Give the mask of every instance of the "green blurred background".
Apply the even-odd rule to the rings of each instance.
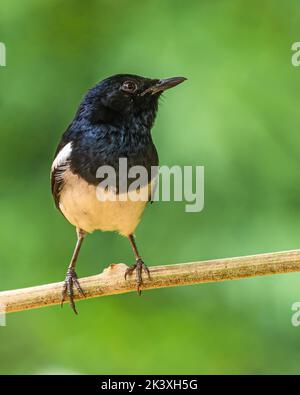
[[[54,208],[49,186],[49,170],[58,139],[70,121],[83,94],[100,79],[116,73],[134,73],[156,78],[183,75],[190,79],[185,84],[165,94],[153,132],[162,165],[205,165],[205,207],[202,213],[185,213],[183,203],[156,203],[147,209],[136,233],[144,259],[150,265],[167,264],[292,249],[300,247],[299,119],[300,97],[300,69],[291,65],[291,43],[300,40],[300,7],[298,1],[228,1],[130,0],[74,1],[2,0],[0,8],[0,40],[7,46],[7,67],[0,67],[0,103],[1,125],[0,161],[1,188],[0,193],[0,290],[12,289],[63,280],[75,240],[74,230]],[[300,274],[291,274],[221,283],[148,291],[139,299],[135,293],[78,302],[79,316],[75,317],[67,304],[62,311],[58,306],[8,315],[6,327],[0,328],[0,373],[80,373],[84,374],[201,373],[300,373],[300,328],[291,326],[292,304],[300,299]],[[78,262],[78,275],[85,276],[96,274],[112,262],[134,263],[128,241],[116,234],[97,232],[87,239]]]

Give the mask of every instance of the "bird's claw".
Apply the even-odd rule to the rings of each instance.
[[[128,275],[130,276],[135,270],[136,272],[136,288],[139,295],[141,295],[141,286],[143,282],[142,275],[143,270],[147,275],[150,280],[150,272],[148,268],[142,260],[141,258],[137,259],[135,264],[128,268],[127,269],[125,273],[125,280],[126,280]]]
[[[62,307],[66,297],[67,295],[69,300],[71,307],[75,314],[79,314],[78,313],[75,306],[74,295],[74,285],[81,297],[85,297],[84,291],[82,289],[79,283],[76,272],[75,272],[74,268],[69,268],[67,271],[62,291],[61,300],[61,307]]]

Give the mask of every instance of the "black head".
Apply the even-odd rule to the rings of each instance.
[[[140,118],[141,122],[150,127],[151,127],[154,120],[158,105],[158,100],[162,92],[179,84],[187,79],[183,77],[178,77],[163,79],[152,79],[130,74],[119,74],[105,79],[99,83],[88,92],[79,110],[80,114],[88,116],[93,123],[110,123],[117,124],[118,122],[131,121],[129,120]]]

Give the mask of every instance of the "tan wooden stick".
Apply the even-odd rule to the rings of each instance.
[[[215,282],[267,275],[300,271],[300,250],[294,250],[290,251],[271,253],[248,256],[187,263],[171,265],[150,267],[151,279],[144,278],[143,290],[157,288]],[[13,312],[53,305],[60,303],[61,291],[63,282],[50,284],[8,291],[0,292],[0,301],[1,311]],[[127,267],[124,263],[110,265],[100,274],[80,279],[80,283],[84,291],[87,298],[125,293],[135,291],[135,280],[133,275],[129,280],[125,281],[124,274]],[[75,290],[75,299],[82,299]]]

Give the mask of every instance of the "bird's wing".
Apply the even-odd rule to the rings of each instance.
[[[54,160],[51,167],[51,171],[50,175],[51,179],[51,189],[52,193],[56,206],[60,211],[59,204],[60,193],[63,187],[64,183],[64,178],[63,176],[66,170],[68,170],[70,166],[70,158],[72,150],[72,143],[68,142],[66,145],[60,144],[57,149]]]

